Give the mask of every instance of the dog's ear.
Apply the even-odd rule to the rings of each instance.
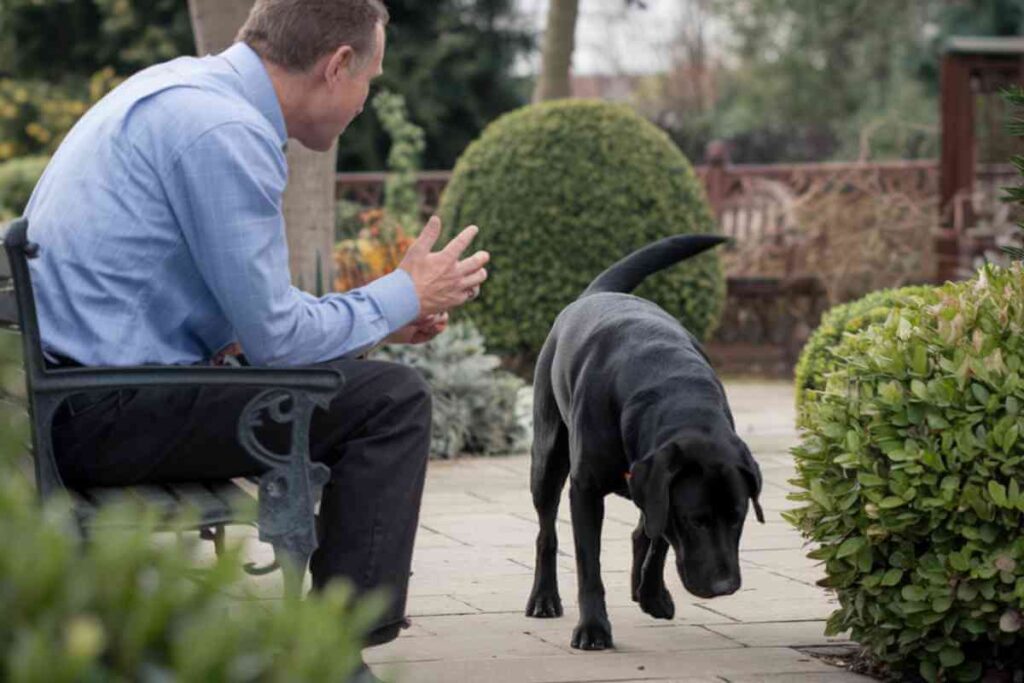
[[[670,443],[649,456],[642,459],[633,466],[629,482],[630,493],[633,500],[643,513],[645,532],[650,539],[662,538],[668,521],[671,482],[682,467],[682,452],[676,444]]]
[[[759,522],[765,524],[765,519],[763,511],[759,502],[759,497],[762,487],[762,476],[758,465],[752,456],[748,448],[744,444],[743,448],[744,456],[744,461],[740,468],[741,473],[745,480],[749,489],[751,501],[754,508],[756,517]]]

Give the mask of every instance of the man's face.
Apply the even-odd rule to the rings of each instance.
[[[343,47],[328,57],[322,78],[318,78],[317,91],[310,97],[309,108],[310,126],[304,139],[299,139],[305,146],[317,151],[327,151],[364,107],[372,80],[381,75],[385,48],[385,33],[382,24],[377,24],[375,31],[375,44],[372,55],[357,57],[350,47]]]

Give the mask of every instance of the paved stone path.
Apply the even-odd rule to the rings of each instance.
[[[750,514],[741,545],[743,588],[731,596],[704,601],[685,593],[670,562],[665,576],[676,603],[676,619],[670,622],[647,617],[629,598],[630,535],[639,515],[632,503],[614,496],[607,498],[601,561],[616,649],[600,652],[579,652],[568,645],[577,616],[574,561],[568,502],[565,498],[559,514],[559,585],[566,614],[561,619],[526,619],[523,612],[532,581],[534,544],[537,525],[528,490],[529,456],[431,463],[418,536],[409,606],[413,626],[393,643],[366,651],[366,657],[378,674],[404,683],[451,682],[513,683],[625,681],[802,682],[840,683],[872,680],[832,667],[800,650],[846,642],[823,636],[824,620],[835,607],[831,598],[813,583],[823,574],[805,555],[801,538],[778,514],[793,503],[785,501],[793,468],[788,448],[796,442],[792,387],[785,383],[731,382],[726,387],[740,432],[759,461],[766,482],[762,499],[768,523],[759,526]]]

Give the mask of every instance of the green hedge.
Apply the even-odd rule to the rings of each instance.
[[[826,584],[836,590],[841,607],[828,621],[831,634],[848,630],[877,659],[905,676],[910,668],[928,680],[978,680],[989,668],[1024,675],[1024,445],[1024,425],[1024,271],[1019,264],[1007,271],[986,265],[976,280],[948,285],[893,307],[884,320],[846,336],[833,353],[838,363],[817,400],[807,403],[803,439],[795,451],[800,492],[791,496],[804,505],[785,516],[820,547],[809,556],[825,562]]]
[[[448,231],[473,223],[482,229],[474,246],[491,251],[490,278],[479,301],[466,308],[466,314],[478,325],[492,352],[532,354],[539,350],[557,313],[580,294],[596,275],[629,252],[670,234],[717,232],[701,183],[687,160],[664,133],[623,105],[574,100],[533,105],[505,115],[490,125],[460,158],[442,199],[440,214]],[[724,296],[724,280],[717,256],[711,252],[651,278],[636,294],[654,300],[676,316],[698,337],[706,337],[717,323]]]
[[[30,157],[21,157],[0,163],[0,220],[8,220],[22,214],[34,188],[49,161],[49,156],[32,156]]]
[[[902,288],[877,291],[854,301],[835,306],[823,315],[819,325],[803,347],[795,369],[795,389],[798,415],[802,413],[804,404],[813,397],[814,393],[824,388],[827,373],[836,369],[839,364],[833,353],[845,334],[857,332],[870,325],[885,319],[894,305],[908,300],[913,297],[927,296],[933,288],[926,286],[912,286]]]
[[[268,602],[254,599],[252,579],[242,574],[238,547],[230,547],[223,558],[207,561],[196,560],[194,531],[180,538],[154,536],[155,516],[141,508],[112,508],[103,512],[107,530],[94,532],[86,546],[79,542],[69,510],[57,501],[41,509],[31,484],[18,465],[27,433],[26,416],[17,398],[22,386],[17,337],[4,333],[0,343],[0,515],[0,680],[16,683],[91,681],[175,681],[203,683],[210,681],[346,681],[359,662],[361,640],[381,606],[375,598],[353,604],[347,584],[338,584],[316,599]]]

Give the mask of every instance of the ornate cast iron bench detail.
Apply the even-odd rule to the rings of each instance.
[[[284,573],[286,596],[298,597],[309,558],[318,543],[314,506],[329,475],[327,466],[309,461],[309,427],[314,408],[326,406],[345,381],[338,371],[306,368],[285,369],[179,366],[48,368],[43,359],[28,262],[38,254],[39,246],[28,241],[26,219],[18,219],[9,225],[3,239],[7,262],[0,264],[0,325],[21,331],[36,485],[43,499],[67,490],[56,467],[50,430],[58,406],[72,395],[89,391],[161,386],[234,386],[261,389],[244,409],[238,423],[238,441],[255,459],[270,469],[258,479],[258,527],[260,540],[272,544],[276,562],[268,568],[245,567],[251,573],[265,573],[279,565]],[[157,507],[167,521],[185,508],[197,514],[202,538],[214,541],[218,554],[223,550],[225,524],[249,522],[238,514],[238,501],[251,500],[251,494],[239,482],[225,481],[69,491],[82,532],[87,534],[98,506],[113,500],[143,500]],[[266,417],[280,424],[291,424],[290,453],[274,453],[258,441],[255,430]]]

